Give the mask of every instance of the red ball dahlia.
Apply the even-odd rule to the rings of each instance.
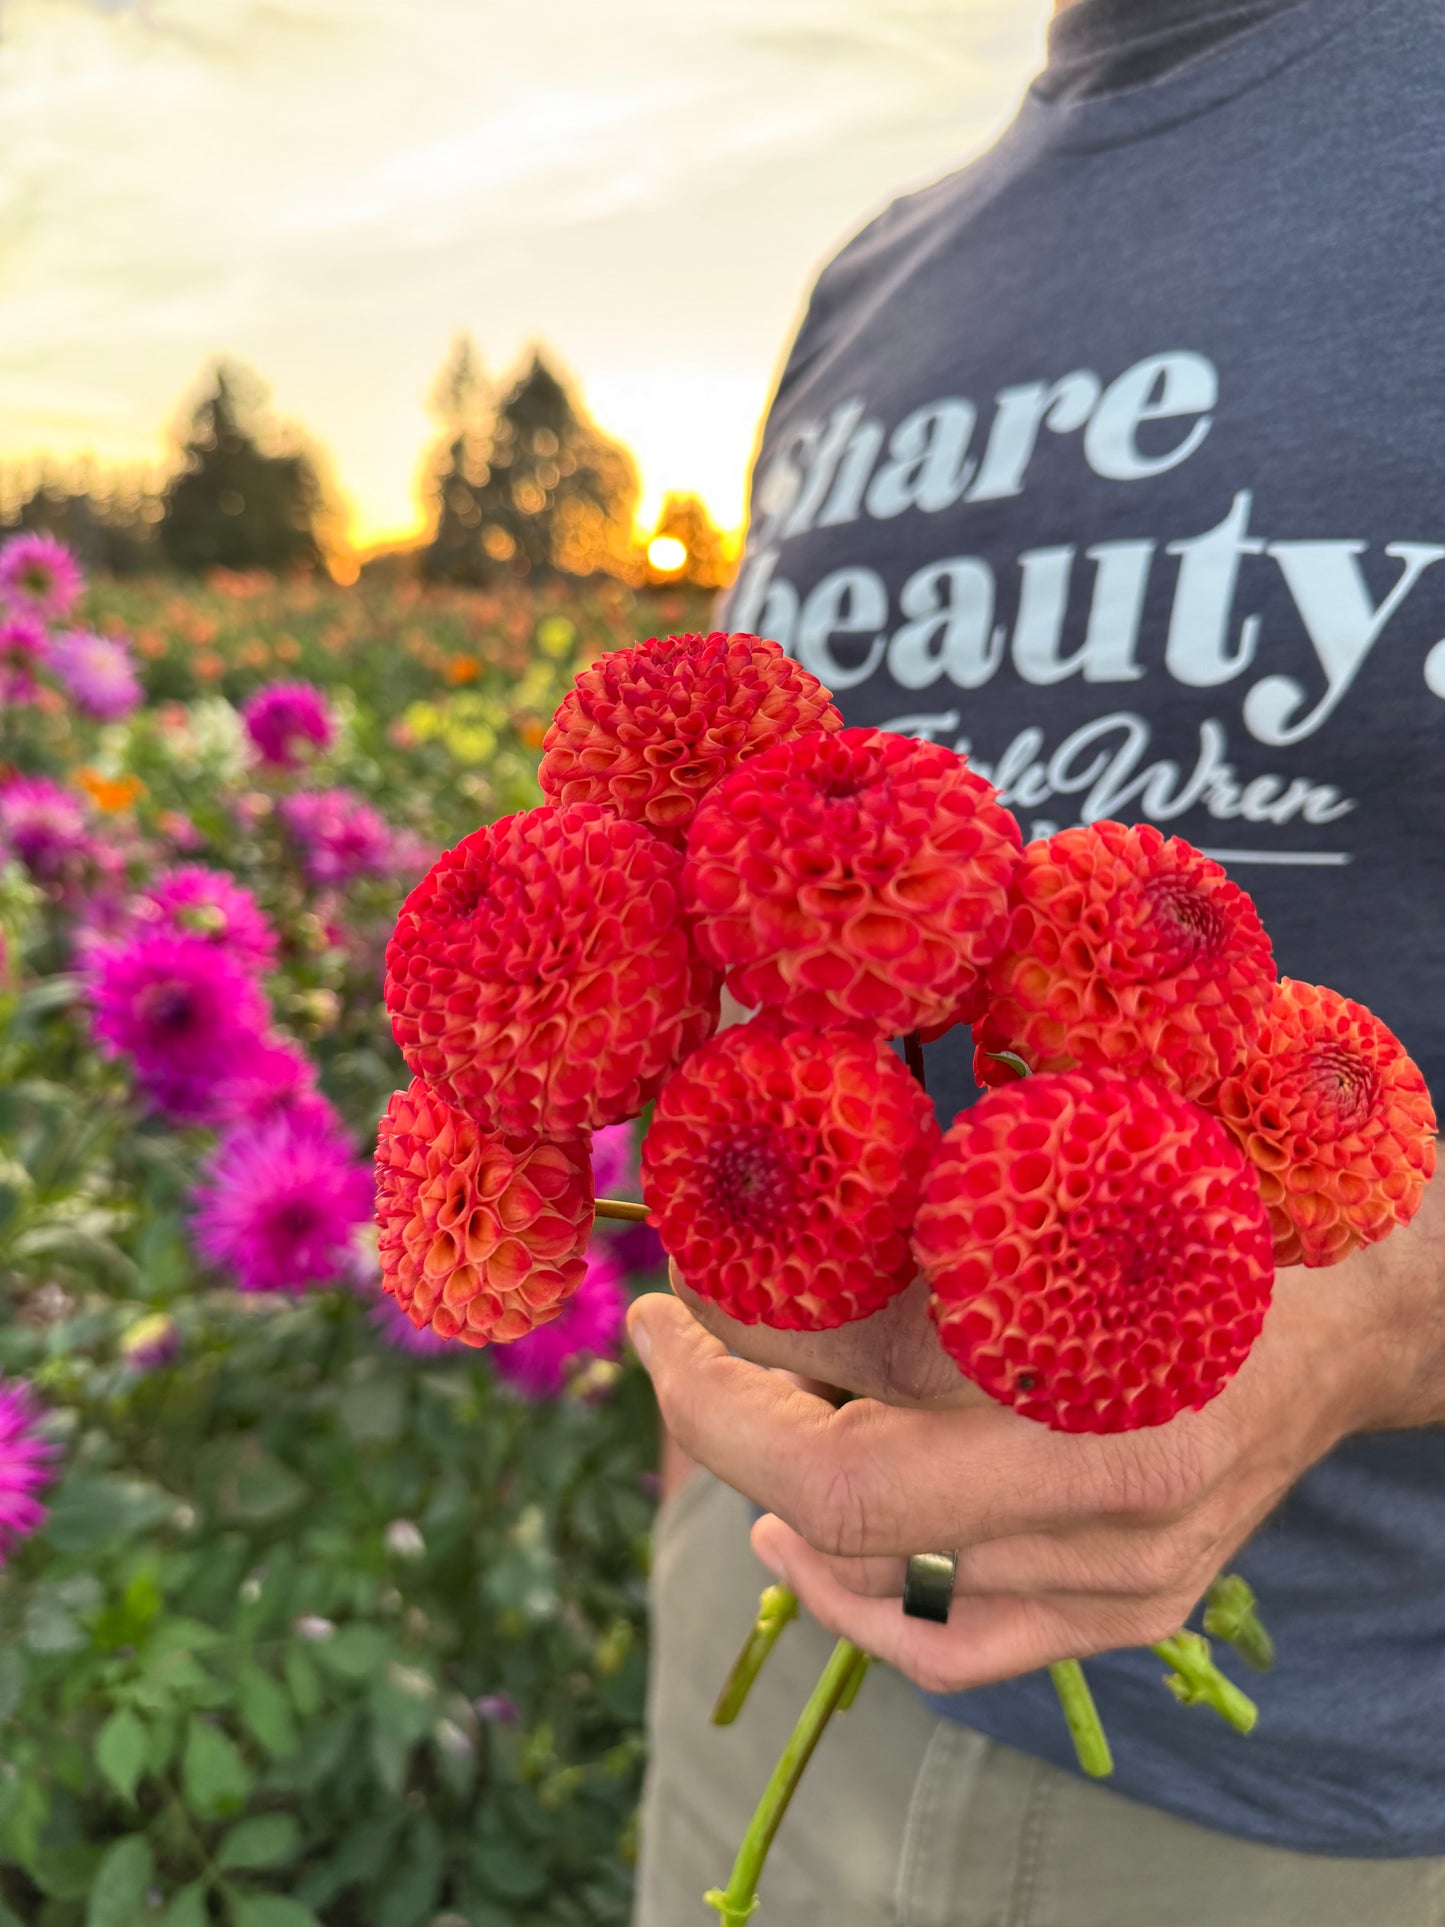
[[[1227,1132],[1201,1108],[1160,1085],[1103,1070],[1030,1077],[988,1094],[953,1124],[928,1177],[914,1232],[915,1252],[933,1291],[932,1308],[942,1344],[970,1380],[1023,1415],[1065,1432],[1114,1432],[1155,1425],[1212,1400],[1239,1368],[1261,1328],[1274,1277],[1269,1224],[1253,1171]]]
[[[745,1006],[775,1008],[787,1022],[818,1028],[847,1025],[881,1036],[949,1024],[1008,934],[1008,885],[1021,856],[1018,826],[988,785],[947,747],[856,727],[776,745],[733,772],[701,806],[689,833],[686,887],[702,950],[725,971],[728,987]]]
[[[1334,991],[1285,978],[1276,987],[1263,1029],[1241,1069],[1225,1079],[1210,1104],[1237,1138],[1256,1170],[1273,1231],[1276,1264],[1315,1267],[1334,1265],[1360,1245],[1376,1242],[1412,1218],[1435,1167],[1435,1114],[1423,1076],[1390,1030],[1368,1010]]]
[[[1092,1065],[1151,1075],[1190,1097],[1200,1097],[1240,1063],[1263,1021],[1276,975],[1271,946],[1251,899],[1211,860],[1180,838],[1165,839],[1155,828],[1104,822],[1067,830],[1027,848],[1012,882],[1010,935],[988,971],[989,1008],[975,1024],[976,1074],[983,1084],[1008,1083],[1016,1073],[987,1054],[1005,1049],[1017,1052],[1035,1073]]]
[[[746,633],[656,637],[602,657],[581,673],[559,706],[545,738],[539,776],[544,795],[554,803],[603,803],[628,820],[643,821],[658,833],[680,840],[701,798],[736,764],[775,741],[842,727],[827,689],[783,652],[779,644]]]
[[[383,1285],[416,1327],[474,1346],[518,1338],[553,1319],[586,1273],[585,1251],[594,1218],[589,1150],[584,1139],[561,1142],[488,1133],[416,1077],[406,1091],[394,1093],[379,1127],[376,1161],[376,1210]]]
[[[663,1087],[642,1152],[642,1191],[667,1249],[691,1287],[740,1321],[787,1330],[826,1330],[874,1313],[907,1285],[914,1274],[907,1232],[939,1131],[927,1097],[886,1045],[852,1032],[807,1033],[766,1018],[721,1033],[685,1062]]]
[[[719,1012],[716,974],[692,948],[682,915],[681,857],[649,831],[594,805],[537,808],[479,829],[442,857],[406,900],[387,952],[386,1000],[396,1038],[410,1069],[486,1126],[529,1135],[568,1136],[639,1114],[675,1063],[712,1033]]]

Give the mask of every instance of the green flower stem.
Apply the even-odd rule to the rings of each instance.
[[[737,1718],[758,1675],[785,1627],[799,1612],[797,1596],[784,1586],[772,1584],[762,1593],[756,1621],[721,1690],[711,1716],[712,1724],[719,1726],[728,1725]]]
[[[870,1655],[860,1652],[854,1666],[854,1669],[840,1696],[837,1710],[842,1714],[851,1709],[871,1664]]]
[[[721,1914],[724,1927],[744,1927],[758,1910],[756,1887],[768,1852],[802,1774],[829,1721],[857,1673],[860,1659],[865,1657],[853,1643],[843,1638],[836,1646],[795,1727],[756,1810],[734,1862],[727,1888],[709,1890],[704,1899]]]
[[[1106,1777],[1114,1771],[1111,1750],[1081,1665],[1074,1659],[1051,1664],[1049,1672],[1072,1738],[1079,1765],[1085,1774],[1098,1778]]]
[[[1257,1722],[1258,1710],[1254,1702],[1220,1672],[1212,1659],[1208,1639],[1185,1630],[1172,1637],[1152,1645],[1151,1649],[1171,1670],[1165,1681],[1166,1687],[1185,1705],[1208,1704],[1229,1724],[1241,1733],[1249,1733]]]
[[[635,1222],[645,1222],[649,1214],[647,1205],[624,1200],[604,1199],[595,1199],[595,1214],[599,1217]]]
[[[1275,1655],[1273,1641],[1257,1614],[1255,1596],[1247,1581],[1237,1574],[1222,1574],[1209,1587],[1203,1622],[1206,1635],[1227,1641],[1252,1670],[1265,1673],[1272,1667]]]

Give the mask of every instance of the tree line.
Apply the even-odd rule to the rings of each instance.
[[[661,579],[717,588],[729,578],[727,546],[698,496],[669,495],[654,535],[673,536],[687,551],[684,565],[662,571],[651,565],[634,529],[640,484],[631,454],[594,424],[578,397],[540,351],[503,385],[489,381],[471,340],[458,336],[430,397],[439,432],[424,473],[430,532],[423,541],[385,566],[413,571],[427,581],[485,588],[520,578],[610,575],[634,582]],[[173,470],[158,487],[133,476],[60,482],[44,474],[6,495],[0,476],[0,533],[43,528],[67,541],[89,569],[123,575],[169,570],[198,575],[215,568],[324,573],[342,543],[340,506],[323,457],[304,437],[271,421],[262,383],[247,369],[223,360],[211,369],[183,434]]]

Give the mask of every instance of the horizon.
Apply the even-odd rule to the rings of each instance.
[[[676,15],[657,0],[623,0],[604,21],[576,0],[527,11],[477,8],[471,1],[289,0],[0,0],[0,132],[8,158],[0,205],[5,247],[7,350],[0,372],[0,465],[158,470],[210,363],[231,356],[253,368],[270,391],[270,411],[323,451],[357,552],[419,537],[426,522],[417,487],[436,434],[425,401],[454,334],[470,334],[494,383],[539,345],[600,428],[633,452],[642,481],[638,528],[652,527],[664,493],[697,493],[725,532],[740,529],[750,450],[779,365],[818,265],[888,199],[967,161],[1006,123],[1041,50],[1047,0],[731,0]]]

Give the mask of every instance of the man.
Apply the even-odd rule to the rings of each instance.
[[[822,274],[778,389],[755,468],[752,529],[727,623],[777,637],[833,689],[846,718],[957,745],[997,784],[1029,837],[1101,817],[1151,821],[1215,854],[1256,898],[1283,973],[1332,985],[1381,1015],[1445,1095],[1445,496],[1440,267],[1445,225],[1445,19],[1434,0],[1079,0],[1054,20],[1048,63],[1008,133],[978,165],[889,207]],[[825,1740],[781,1833],[762,1889],[766,1922],[925,1927],[1412,1923],[1445,1919],[1445,1438],[1430,1429],[1445,1415],[1445,1191],[1437,1181],[1410,1229],[1328,1272],[1282,1272],[1265,1334],[1235,1383],[1203,1412],[1117,1439],[1063,1438],[961,1393],[929,1330],[918,1287],[866,1325],[797,1339],[648,1298],[632,1325],[671,1431],[703,1466],[667,1507],[659,1532],[652,1772],[644,1815],[639,1927],[699,1921],[830,1641],[844,1632],[887,1663]],[[1280,1652],[1250,1738],[1170,1701],[1145,1645],[1180,1624],[1224,1565],[1251,1579]],[[707,1730],[710,1696],[749,1620],[764,1566],[788,1580],[816,1623],[790,1629],[736,1729]],[[1081,1780],[1043,1666],[1083,1655],[1118,1766],[1107,1789]],[[958,1546],[954,1607],[944,1628],[901,1614],[904,1555]],[[945,1122],[970,1095],[966,1036],[927,1054]],[[761,1362],[870,1395],[841,1409]]]

